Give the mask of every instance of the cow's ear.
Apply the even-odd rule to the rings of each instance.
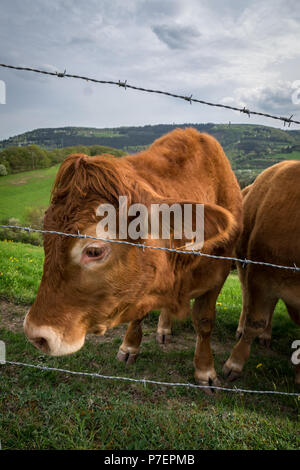
[[[159,239],[163,241],[164,246],[182,250],[203,250],[208,251],[219,244],[224,243],[229,239],[236,227],[236,222],[232,214],[227,210],[219,205],[209,204],[203,204],[185,201],[181,202],[168,201],[163,204],[160,200],[159,205],[159,215],[153,216],[152,210],[158,210],[158,204],[152,205],[149,226],[152,239]],[[162,213],[165,209],[165,222]],[[167,215],[168,207],[170,211],[170,217]],[[166,224],[170,219],[170,228],[168,228],[168,223]]]
[[[212,204],[204,204],[204,246],[207,251],[218,245],[228,242],[229,240],[237,229],[237,223],[235,218],[231,212],[224,208],[218,205]]]

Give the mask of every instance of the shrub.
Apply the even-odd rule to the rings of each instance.
[[[10,228],[1,228],[0,233],[0,240],[8,240],[16,242],[28,243],[33,245],[40,246],[42,245],[42,238],[41,234],[37,233],[27,232],[22,230]],[[1,224],[6,225],[10,225],[14,226],[21,225],[20,220],[15,218],[1,219]]]
[[[7,170],[4,164],[0,164],[0,176],[6,176],[7,174]]]
[[[33,228],[38,229],[42,229],[43,225],[43,221],[45,212],[45,208],[43,207],[27,207],[25,210],[25,220],[26,224]]]

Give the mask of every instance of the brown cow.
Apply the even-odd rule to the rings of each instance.
[[[265,171],[257,178],[255,182],[243,191],[244,201],[244,227],[243,232],[237,244],[237,257],[267,262],[287,266],[300,265],[300,248],[299,244],[300,228],[300,213],[299,209],[300,199],[300,161],[287,161],[275,165]],[[284,301],[291,318],[296,324],[300,325],[300,274],[293,271],[250,264],[243,267],[238,262],[238,271],[242,286],[243,300],[243,307],[237,332],[241,337],[224,366],[224,373],[228,378],[233,380],[240,375],[244,365],[249,356],[251,344],[256,337],[260,336],[260,342],[268,345],[271,338],[272,317],[276,304],[280,298]],[[296,383],[300,385],[300,365],[295,365]]]
[[[195,377],[199,384],[218,384],[210,343],[210,338],[215,318],[215,306],[218,295],[229,272],[231,263],[192,255],[178,254],[150,249],[142,249],[122,244],[46,234],[44,238],[45,259],[43,276],[36,299],[25,320],[24,325],[26,336],[37,348],[52,355],[60,355],[75,352],[84,344],[86,333],[104,334],[106,330],[120,324],[129,322],[129,326],[117,357],[129,363],[135,359],[139,351],[142,336],[141,321],[151,309],[162,309],[158,327],[159,340],[170,335],[170,316],[183,317],[190,312],[190,298],[196,298],[192,313],[197,336],[197,344],[195,354]],[[242,198],[238,184],[222,148],[214,138],[190,128],[185,130],[178,129],[158,139],[146,151],[119,159],[109,156],[70,155],[61,165],[54,184],[51,204],[45,215],[44,229],[96,236],[96,225],[99,220],[96,210],[100,203],[111,203],[117,207],[119,195],[126,195],[130,204],[141,202],[148,206],[152,203],[190,201],[204,204],[205,214],[205,241],[202,252],[227,256],[232,254],[233,248],[241,229]],[[170,240],[145,239],[145,245],[170,246]]]

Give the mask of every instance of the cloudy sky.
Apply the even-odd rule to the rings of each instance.
[[[40,68],[50,71],[61,71],[108,80],[126,80],[133,85],[161,89],[210,101],[242,106],[255,110],[286,116],[293,114],[295,119],[300,120],[300,53],[300,3],[295,0],[86,0],[0,0],[0,63]],[[66,78],[46,77],[32,73],[6,70],[0,67],[0,79],[6,83],[6,104],[0,104],[0,139],[41,127],[80,126],[107,127],[163,123],[206,122],[259,123],[282,127],[281,123],[263,118],[248,117],[239,113],[194,104],[168,97],[143,93],[107,85],[99,85]]]

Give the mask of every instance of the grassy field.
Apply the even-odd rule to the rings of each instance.
[[[42,274],[42,269],[44,256],[42,247],[36,247],[32,245],[8,241],[6,242],[0,242],[0,296],[13,302],[17,303],[28,304],[32,303],[36,294]]]
[[[0,221],[9,218],[15,218],[19,219],[21,223],[26,223],[26,208],[42,207],[46,209],[49,205],[50,193],[59,165],[44,169],[31,171],[0,177],[0,198],[1,202],[0,209]],[[300,152],[293,152],[289,154],[275,154],[274,158],[284,157],[288,159],[300,159]],[[250,171],[255,177],[259,172],[259,170],[237,170],[236,172],[239,178],[243,176],[251,176]]]
[[[293,397],[222,392],[211,398],[199,390],[73,376],[53,371],[43,371],[12,365],[2,365],[0,379],[0,436],[2,449],[186,449],[296,449],[300,448],[299,417],[299,400]],[[42,272],[43,253],[42,248],[8,242],[0,242],[0,338],[6,343],[8,360],[73,370],[170,382],[193,382],[193,358],[195,339],[191,319],[174,324],[172,343],[160,347],[155,341],[158,312],[152,312],[144,323],[144,334],[141,353],[136,363],[128,369],[115,358],[126,326],[121,326],[110,331],[103,337],[89,336],[83,349],[74,355],[56,358],[43,356],[27,342],[22,331],[23,318],[36,293]],[[289,319],[282,303],[277,306],[274,320],[272,350],[267,350],[255,343],[242,379],[230,385],[223,379],[224,386],[263,390],[295,391],[293,380],[293,369],[290,361],[292,340],[299,338],[299,329]],[[227,358],[235,341],[234,336],[241,307],[240,287],[236,274],[231,274],[218,298],[216,327],[212,338],[217,371],[221,377],[222,365]]]
[[[28,207],[43,207],[47,208],[49,204],[50,192],[55,176],[59,166],[57,165],[49,168],[5,176],[0,178],[0,196],[1,200],[0,215],[0,220],[6,218],[17,218],[22,222],[24,222],[25,209]]]
[[[279,158],[283,158],[287,160],[300,160],[300,151],[294,151],[290,153],[282,153],[274,154],[273,157],[274,159]]]

